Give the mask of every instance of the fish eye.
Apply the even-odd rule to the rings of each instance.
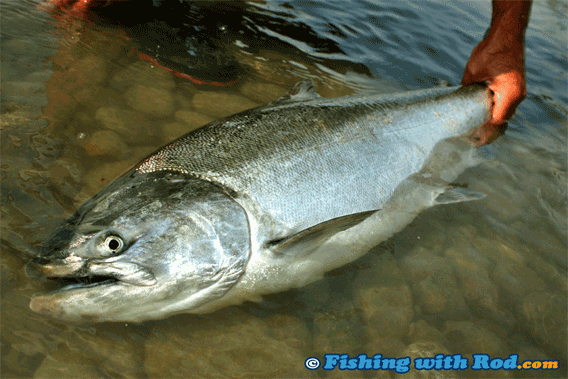
[[[124,242],[123,241],[120,237],[115,235],[110,235],[112,236],[107,236],[103,243],[103,246],[106,251],[112,254],[115,254],[120,252],[124,246]]]

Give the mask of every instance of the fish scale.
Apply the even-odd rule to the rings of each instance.
[[[303,82],[295,88],[295,96],[218,121],[199,131],[178,139],[147,158],[135,170],[144,173],[166,170],[182,172],[217,184],[240,195],[241,204],[254,216],[254,209],[267,209],[283,228],[296,232],[329,219],[360,212],[380,209],[403,177],[417,171],[439,140],[460,135],[472,124],[478,124],[486,119],[488,106],[482,100],[488,95],[485,86],[457,87],[446,87],[417,91],[413,95],[353,96],[349,100],[317,98],[310,83]],[[454,127],[442,127],[446,123]]]

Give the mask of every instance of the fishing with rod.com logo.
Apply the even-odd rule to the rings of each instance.
[[[392,358],[384,357],[380,354],[369,356],[362,354],[352,357],[347,354],[325,354],[323,361],[315,357],[306,358],[305,367],[310,370],[315,370],[321,367],[324,370],[377,370],[393,371],[400,374],[404,374],[413,370],[464,370],[468,369],[489,371],[490,370],[556,370],[560,367],[557,360],[526,360],[520,363],[518,354],[512,354],[505,358],[497,357],[492,358],[487,354],[473,354],[471,360],[459,354],[450,355],[438,354],[433,357],[418,357],[413,360],[409,357]]]

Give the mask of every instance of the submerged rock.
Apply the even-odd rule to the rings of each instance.
[[[261,104],[263,104],[277,99],[284,95],[287,91],[287,88],[279,85],[265,83],[261,83],[254,81],[248,81],[242,85],[240,89],[241,93],[250,99]]]
[[[214,119],[216,119],[232,115],[251,108],[258,106],[258,104],[251,101],[245,97],[234,94],[219,92],[199,92],[194,95],[192,102],[194,109],[198,112]]]
[[[119,159],[127,155],[129,150],[126,144],[122,140],[121,136],[119,134],[109,130],[102,130],[94,133],[86,144],[85,149],[88,155],[98,157],[112,157]]]
[[[410,357],[413,363],[411,370],[409,373],[414,378],[427,378],[431,379],[444,378],[460,378],[459,370],[437,370],[433,369],[427,370],[422,369],[422,370],[415,369],[415,359],[420,358],[432,358],[439,354],[450,355],[450,353],[445,346],[435,342],[416,342],[411,344],[401,353],[401,357]]]
[[[128,105],[134,109],[149,115],[157,117],[164,117],[172,114],[175,109],[175,101],[172,95],[168,89],[151,87],[144,85],[137,84],[126,90],[125,97]]]
[[[102,107],[97,110],[95,114],[95,118],[104,128],[115,132],[122,136],[126,142],[135,144],[138,143],[147,142],[146,140],[149,136],[158,134],[157,132],[153,131],[148,120],[137,112],[114,107]]]
[[[507,344],[499,338],[496,334],[485,328],[477,324],[470,321],[461,321],[457,322],[449,321],[445,323],[445,330],[444,335],[451,345],[450,348],[454,351],[459,352],[463,355],[468,354],[477,354],[479,353],[488,354],[492,357],[500,357],[507,352]]]
[[[122,90],[136,84],[145,85],[149,85],[156,88],[171,90],[175,87],[175,82],[173,78],[173,74],[169,71],[159,67],[155,67],[152,63],[142,60],[128,66],[123,70],[115,74],[110,80],[110,86],[117,89]]]
[[[567,357],[567,337],[568,333],[567,326],[567,304],[565,296],[551,294],[546,292],[532,292],[523,298],[522,303],[517,306],[517,314],[521,321],[523,328],[528,331],[534,339],[542,342],[548,347],[554,350],[563,357]]]
[[[77,378],[90,379],[98,379],[102,377],[101,373],[97,368],[95,364],[76,363],[72,363],[67,359],[61,360],[57,360],[51,357],[46,357],[38,368],[34,374],[33,378],[42,379],[73,379]]]
[[[402,280],[403,274],[390,254],[383,254],[377,261],[377,265],[372,268],[360,273],[357,277],[354,284],[355,291],[354,295],[356,307],[360,310],[366,325],[367,334],[371,339],[393,337],[397,338],[407,335],[410,324],[415,315],[414,302],[410,288],[407,283]]]
[[[147,376],[155,378],[190,377],[254,377],[258,378],[287,377],[318,377],[315,373],[304,369],[305,353],[271,336],[266,323],[260,319],[235,309],[224,309],[223,314],[217,313],[206,318],[193,317],[190,323],[183,325],[174,325],[154,328],[145,345],[144,368]]]
[[[188,132],[192,130],[196,129],[215,120],[214,119],[204,115],[196,112],[180,110],[180,111],[175,112],[175,118],[178,122],[182,122],[188,126]]]

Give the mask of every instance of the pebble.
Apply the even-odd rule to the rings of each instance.
[[[540,257],[536,256],[529,261],[528,266],[536,272],[542,279],[551,283],[551,287],[556,289],[557,292],[565,294],[568,290],[567,283],[568,283],[568,279],[566,275],[559,272],[559,270],[554,265],[549,263],[545,261]]]
[[[114,88],[119,90],[123,90],[135,84],[142,85],[148,85],[154,88],[169,90],[173,89],[175,86],[173,75],[170,71],[157,67],[150,62],[144,60],[140,60],[115,74],[110,80],[109,85]]]
[[[358,303],[367,328],[367,334],[372,338],[401,337],[407,334],[409,326],[415,314],[411,290],[406,284],[397,284],[399,285],[372,287],[366,288],[358,291],[356,295]]]
[[[425,279],[437,271],[443,271],[448,273],[452,271],[451,267],[446,261],[446,260],[433,254],[428,250],[420,246],[415,249],[401,260],[400,267],[406,279],[412,283],[418,283]]]
[[[443,333],[429,324],[424,320],[421,319],[415,322],[410,325],[409,330],[408,337],[411,343],[422,342],[434,342],[446,348],[449,346],[449,342],[447,340],[444,336]]]
[[[132,151],[131,158],[127,161],[133,161],[133,163],[136,163],[140,161],[144,158],[156,151],[158,147],[162,146],[158,144],[159,145],[153,145],[141,146],[133,148]]]
[[[2,290],[2,307],[0,310],[0,314],[2,322],[2,345],[10,344],[11,348],[19,352],[28,356],[47,355],[53,348],[53,340],[49,340],[45,338],[46,335],[56,338],[60,333],[60,326],[51,322],[43,317],[30,311],[29,306],[29,298],[35,292],[46,291],[46,285],[39,281],[30,281],[28,277],[25,292],[21,290],[22,286],[12,291]]]
[[[24,265],[28,262],[15,254],[18,252],[14,249],[3,248],[2,257],[0,261],[0,279],[2,291],[8,291],[11,289],[19,287],[23,283],[25,283],[25,277],[18,274],[24,270]],[[3,207],[2,211],[8,210],[7,207]],[[6,223],[5,215],[4,218],[4,223]]]
[[[459,286],[452,268],[446,259],[441,258],[431,253],[422,247],[419,247],[409,255],[403,258],[401,262],[401,269],[405,276],[412,284],[412,288],[421,311],[426,314],[435,314],[439,315],[444,314],[445,317],[459,317],[469,314],[469,309],[461,292]]]
[[[305,353],[291,347],[285,341],[280,341],[270,336],[267,325],[260,319],[234,308],[227,308],[223,311],[200,319],[191,315],[192,319],[181,325],[179,321],[169,327],[163,323],[154,327],[145,344],[144,370],[147,376],[155,378],[190,377],[250,377],[257,378],[280,377],[318,377],[315,373],[304,368]]]
[[[432,275],[415,285],[413,287],[417,302],[420,307],[421,312],[427,314],[440,314],[446,311],[450,306],[449,304],[451,300],[447,295],[447,290],[443,287],[452,286],[452,280],[445,280],[441,283],[438,282],[439,277]]]
[[[94,133],[86,144],[85,149],[88,155],[95,157],[103,157],[120,159],[128,155],[129,149],[122,139],[120,135],[110,130],[102,130]]]
[[[501,356],[508,350],[506,343],[499,338],[496,334],[472,321],[446,321],[444,328],[444,335],[449,342],[451,350],[458,352],[464,356],[482,352],[491,356]]]
[[[385,357],[400,357],[406,346],[400,339],[394,338],[376,338],[368,341],[366,345],[367,346],[365,351],[368,351],[367,355],[370,356],[377,354],[381,354]]]
[[[128,325],[123,323],[116,323],[111,330],[97,325],[87,330],[72,329],[67,331],[60,338],[68,342],[69,350],[60,349],[57,354],[53,354],[55,358],[73,354],[74,358],[73,364],[82,360],[86,363],[93,363],[109,377],[126,377],[139,378],[144,376],[142,363],[143,355],[140,343],[141,336],[137,329],[141,329],[143,334],[147,327],[142,327],[137,324]]]
[[[287,88],[278,85],[265,83],[260,83],[256,81],[248,81],[241,86],[240,91],[243,95],[256,102],[260,104],[265,104],[271,101],[273,101],[281,97],[287,93]]]
[[[274,314],[263,320],[268,326],[270,336],[280,341],[284,342],[289,346],[299,351],[303,351],[307,352],[311,346],[312,334],[304,321],[297,317],[283,314]]]
[[[190,130],[187,125],[176,122],[171,123],[167,123],[162,126],[162,131],[163,139],[167,142],[174,141],[172,140],[176,139],[189,132]]]
[[[498,289],[490,279],[487,269],[489,266],[489,261],[478,253],[473,249],[459,249],[449,248],[444,253],[448,260],[452,265],[462,294],[469,305],[477,311],[485,314],[489,313],[505,320],[503,311],[499,309],[499,294]]]
[[[357,354],[364,350],[365,346],[365,330],[362,326],[359,314],[351,307],[344,307],[344,309],[338,309],[328,313],[319,313],[314,316],[313,323],[314,338],[313,339],[313,345],[317,352],[322,355],[326,353],[341,351],[341,353],[353,354]]]
[[[64,70],[68,68],[75,62],[76,62],[79,54],[77,49],[75,49],[75,46],[70,44],[59,44],[59,46],[56,53],[51,57],[51,61],[56,67]]]
[[[409,326],[415,314],[414,305],[411,291],[408,285],[404,280],[404,275],[390,253],[369,257],[372,267],[365,270],[359,270],[353,284],[354,292],[353,296],[356,308],[360,310],[366,329],[367,336],[371,339],[384,338],[397,338],[407,335]]]
[[[102,107],[111,107],[124,108],[126,104],[122,96],[115,91],[114,90],[98,86],[92,86],[79,89],[74,96],[75,100],[80,104],[94,111],[95,110]]]
[[[32,378],[33,374],[42,361],[38,362],[38,357],[29,355],[15,349],[11,348],[10,344],[9,344],[4,341],[2,343],[2,373],[5,378],[11,377],[14,378]]]
[[[546,292],[531,292],[523,298],[522,302],[517,307],[517,315],[523,328],[536,340],[540,341],[557,352],[562,357],[567,357],[567,322],[568,318],[566,297],[562,295],[557,295]]]
[[[85,170],[80,161],[74,158],[62,156],[58,158],[49,169],[49,177],[50,181],[60,188],[69,186],[73,187],[74,192],[76,192],[76,184],[81,183],[82,180],[85,174]],[[69,196],[73,197],[74,195]]]
[[[174,115],[176,120],[185,124],[188,125],[189,129],[187,129],[188,132],[192,130],[198,129],[198,128],[207,124],[214,121],[214,119],[204,115],[196,112],[180,110],[181,111],[176,111]]]
[[[121,161],[106,162],[99,159],[93,169],[88,171],[83,178],[82,182],[84,185],[74,198],[75,208],[91,198],[108,185],[115,179],[151,153],[156,150],[156,146],[148,146],[144,147],[139,147],[130,149],[130,155]]]
[[[414,363],[416,358],[430,358],[434,357],[438,354],[450,355],[450,353],[446,347],[438,343],[429,341],[430,342],[418,342],[412,343],[406,347],[406,349],[401,353],[400,357],[410,357],[412,362],[411,371],[406,375],[410,374],[412,378],[426,378],[430,379],[445,378],[461,378],[457,370],[420,370],[414,369]]]
[[[135,144],[140,143],[147,143],[147,139],[149,136],[158,134],[152,129],[149,121],[145,117],[134,111],[122,109],[114,107],[102,107],[97,110],[95,114],[95,118],[103,128],[113,131],[121,135],[126,143],[131,143]]]
[[[47,95],[48,101],[47,105],[43,108],[42,115],[43,118],[47,119],[50,124],[51,128],[53,128],[58,125],[65,123],[70,116],[74,113],[77,104],[70,91],[65,90],[58,87],[57,79],[53,79],[53,77],[46,83],[47,89]]]
[[[464,357],[468,358],[470,366],[473,363],[472,358],[472,354],[487,354],[491,357],[496,357],[507,358],[510,354],[517,353],[510,350],[506,343],[494,333],[477,323],[483,323],[483,320],[477,320],[475,323],[470,321],[449,321],[445,323],[445,330],[444,335],[451,345],[449,350],[460,354]],[[489,371],[467,369],[466,371],[459,371],[463,377],[498,378],[511,378],[514,372],[507,370],[487,370]]]
[[[95,55],[90,55],[74,62],[69,68],[66,73],[69,80],[74,80],[79,87],[97,85],[103,82],[107,75],[106,63],[104,59]]]
[[[86,143],[87,135],[91,133],[92,129],[98,130],[99,129],[96,122],[94,118],[94,114],[90,112],[75,112],[72,120],[71,121],[70,126],[75,133],[75,141],[78,145],[82,146]]]
[[[489,179],[476,182],[476,190],[487,195],[491,200],[486,206],[489,212],[497,214],[499,222],[509,223],[524,215],[527,203],[527,197],[519,190],[513,188],[502,180],[502,176],[499,176],[493,180]]]
[[[515,249],[512,249],[502,237],[498,235],[494,235],[493,238],[478,237],[474,242],[474,249],[482,254],[488,259],[493,262],[499,262],[503,263],[505,262],[516,266],[525,265],[527,262],[527,256]]]
[[[340,291],[335,291],[327,277],[326,279],[314,282],[303,287],[299,290],[299,294],[295,298],[295,300],[306,306],[306,311],[313,314],[320,313],[333,312],[337,307],[342,308],[346,303]]]
[[[523,297],[532,292],[546,291],[546,284],[535,272],[535,271],[525,266],[512,265],[512,264],[505,262],[499,262],[491,274],[491,279],[499,288],[502,293],[504,293],[507,298],[515,303],[518,303],[522,301]]]
[[[66,378],[73,379],[77,378],[88,379],[98,379],[104,376],[100,373],[95,364],[79,363],[73,363],[68,360],[74,354],[69,354],[61,360],[57,360],[49,356],[44,359],[41,364],[35,372],[33,378],[42,379],[62,379]]]
[[[457,246],[461,247],[470,248],[479,237],[479,230],[475,226],[471,225],[462,225],[460,226],[456,226],[449,228],[445,228],[446,235],[452,246]],[[485,258],[484,258],[488,265],[489,261]]]
[[[193,107],[196,111],[214,119],[226,117],[257,106],[259,105],[253,102],[245,97],[233,94],[222,92],[216,92],[208,91],[206,92],[200,92],[195,94],[192,100]]]
[[[192,98],[194,94],[189,91],[182,88],[172,94],[174,97],[178,105],[177,109],[181,109],[190,110],[192,109],[191,97]]]
[[[163,117],[171,115],[175,109],[175,102],[174,98],[168,89],[151,87],[144,85],[136,84],[129,88],[124,95],[128,105],[134,109],[149,115],[157,117]]]
[[[128,43],[126,39],[121,36],[117,36],[116,32],[113,31],[95,28],[84,28],[81,33],[80,39],[81,41],[81,45],[85,45],[89,51],[95,51],[107,62],[116,62],[119,58],[120,54],[123,53]]]

